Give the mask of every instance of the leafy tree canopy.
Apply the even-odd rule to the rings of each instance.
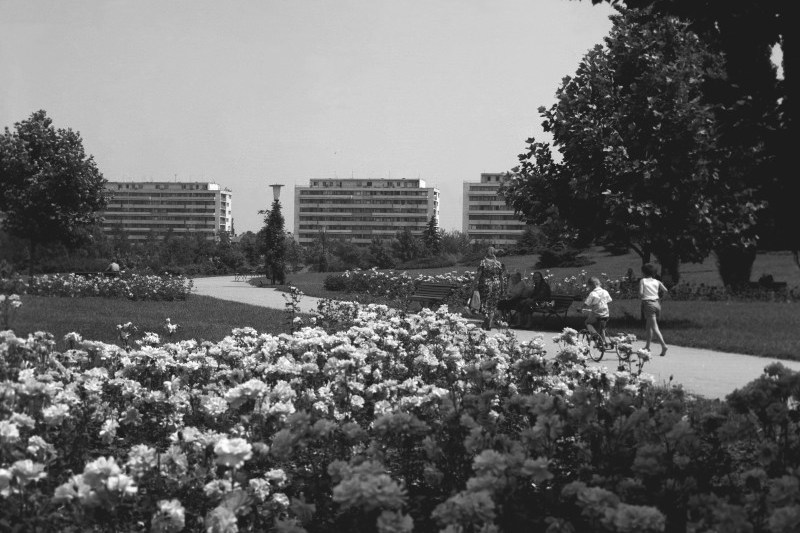
[[[92,225],[99,221],[98,212],[105,208],[106,200],[102,194],[105,181],[91,156],[86,155],[79,133],[69,129],[56,129],[45,111],[37,111],[28,119],[15,124],[14,132],[6,128],[0,139],[0,210],[4,215],[2,226],[9,234],[29,240],[32,252],[38,244],[54,242],[73,243]]]
[[[658,13],[676,16],[688,22],[691,30],[701,35],[704,40],[723,52],[726,80],[708,89],[706,97],[725,106],[727,112],[719,115],[723,123],[723,142],[749,157],[751,151],[764,151],[769,157],[768,168],[747,160],[741,173],[748,180],[747,173],[752,172],[760,182],[760,193],[767,205],[760,222],[763,243],[770,247],[788,247],[794,250],[796,263],[800,266],[800,233],[782,230],[794,225],[796,216],[793,192],[796,188],[795,151],[797,120],[797,83],[800,55],[796,33],[798,13],[792,2],[770,0],[592,0],[593,5],[603,2],[635,8],[649,8]],[[784,79],[779,81],[772,60],[772,53],[775,46],[780,48]]]
[[[566,78],[556,94],[557,102],[550,109],[540,108],[545,131],[551,132],[561,160],[554,158],[550,145],[528,140],[529,150],[520,156],[520,165],[501,193],[524,219],[537,225],[559,219],[584,237],[603,238],[630,246],[647,262],[653,253],[676,282],[679,276],[678,266],[681,261],[702,261],[724,235],[743,235],[758,208],[748,192],[730,186],[719,172],[719,162],[726,157],[718,145],[718,126],[714,106],[703,101],[705,83],[723,77],[722,55],[713,51],[675,17],[655,17],[646,11],[624,10],[613,19],[613,28],[603,47],[598,45],[584,57],[574,77]]]

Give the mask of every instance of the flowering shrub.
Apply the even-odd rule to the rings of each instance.
[[[462,305],[469,297],[475,275],[474,271],[461,274],[454,272],[437,275],[418,275],[414,277],[405,272],[379,271],[374,268],[369,270],[357,270],[328,275],[323,284],[326,290],[356,294],[366,294],[403,302],[413,293],[418,283],[425,281],[437,281],[455,284],[459,287],[448,301],[451,305]],[[716,301],[741,300],[748,301],[800,301],[800,287],[793,287],[771,290],[760,287],[733,290],[729,288],[688,282],[681,282],[670,289],[669,298],[675,300],[693,300]],[[558,277],[549,270],[543,270],[543,276],[550,286],[553,293],[571,295],[582,298],[588,292],[586,288],[590,275],[586,270],[568,276]],[[597,276],[601,281],[602,286],[617,300],[632,299],[639,299],[639,285],[637,281],[632,282],[626,277],[614,278],[602,273]]]
[[[127,298],[133,300],[184,300],[191,291],[193,286],[192,280],[181,276],[163,276],[130,274],[123,277],[107,277],[99,276],[87,277],[70,274],[44,274],[32,278],[27,289],[28,294],[43,296],[78,297],[94,296]]]
[[[413,277],[406,272],[380,271],[375,268],[367,270],[349,270],[342,273],[332,274],[325,279],[324,286],[326,290],[359,294],[366,294],[395,301],[407,302],[409,297],[414,293],[419,283],[428,282],[436,282],[453,284],[458,287],[446,302],[452,305],[464,305],[472,293],[476,272],[459,273],[455,271],[448,273],[433,275],[422,274]]]
[[[413,293],[420,282],[440,282],[453,284],[459,287],[452,296],[449,303],[462,304],[467,301],[472,292],[476,273],[471,271],[460,274],[456,271],[435,275],[418,275],[414,277],[405,272],[379,271],[375,268],[368,270],[357,270],[328,275],[323,285],[327,290],[351,293],[358,293],[384,297],[394,300],[405,300]],[[586,287],[589,277],[585,270],[575,275],[558,278],[548,270],[542,274],[555,294],[581,295],[587,292]],[[618,298],[629,291],[624,279],[613,279],[602,273],[600,277],[604,287],[614,296]]]
[[[10,328],[11,318],[16,311],[22,304],[21,300],[18,294],[5,295],[0,293],[0,322],[5,330]]]
[[[8,330],[0,333],[0,524],[41,531],[558,531],[792,531],[800,517],[798,375],[775,365],[727,404],[697,402],[676,389],[655,388],[650,377],[586,366],[581,345],[565,330],[558,352],[547,357],[540,339],[522,344],[509,331],[491,336],[444,309],[411,315],[382,306],[322,301],[315,326],[279,336],[261,335],[250,328],[237,329],[219,343],[188,341],[162,343],[157,335],[129,350],[72,336],[73,349],[57,353],[52,335],[40,332],[21,339]]]

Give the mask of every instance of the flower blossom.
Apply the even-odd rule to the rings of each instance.
[[[252,457],[252,447],[245,439],[239,438],[223,438],[218,442],[214,448],[217,458],[217,463],[226,466],[237,468],[241,467],[244,463]]]

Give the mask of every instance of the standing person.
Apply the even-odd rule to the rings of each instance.
[[[602,288],[599,278],[595,277],[591,277],[587,284],[592,290],[583,304],[587,307],[581,310],[588,314],[585,324],[587,329],[594,334],[598,333],[604,346],[608,343],[605,334],[605,325],[609,317],[609,309],[608,305],[612,300],[611,296],[606,290]],[[599,331],[595,328],[595,324],[599,327]]]
[[[495,253],[495,248],[490,246],[487,251],[486,256],[481,261],[478,267],[477,276],[477,289],[480,295],[481,301],[481,311],[484,316],[484,329],[489,330],[493,327],[494,316],[497,310],[497,306],[500,299],[504,292],[504,267],[501,262],[497,260]]]
[[[642,314],[646,321],[647,340],[645,348],[649,350],[654,335],[662,347],[660,356],[665,356],[667,351],[667,347],[657,322],[661,312],[660,300],[662,296],[668,293],[668,290],[661,281],[655,279],[656,269],[652,264],[648,263],[642,266],[643,277],[639,283],[639,294],[641,301],[641,306]]]

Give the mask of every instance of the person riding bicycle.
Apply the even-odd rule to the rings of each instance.
[[[599,278],[595,277],[591,277],[587,284],[591,291],[584,303],[586,307],[580,310],[588,314],[587,318],[585,322],[586,327],[591,333],[599,336],[602,342],[604,347],[608,344],[605,332],[605,326],[609,317],[609,309],[608,305],[612,300],[611,296],[606,290],[602,288]]]

